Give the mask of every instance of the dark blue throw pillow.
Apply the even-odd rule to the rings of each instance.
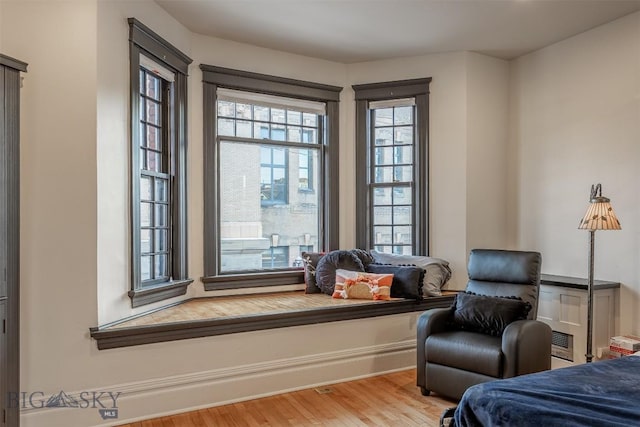
[[[351,251],[345,250],[335,250],[325,255],[318,261],[315,278],[317,287],[321,289],[324,294],[332,295],[335,287],[336,279],[336,270],[341,269],[365,272],[364,266],[360,258]]]
[[[370,273],[383,274],[393,274],[394,276],[390,292],[392,297],[398,298],[417,299],[422,299],[423,295],[422,290],[424,273],[424,269],[414,266],[399,266],[373,263],[366,266],[365,270]]]

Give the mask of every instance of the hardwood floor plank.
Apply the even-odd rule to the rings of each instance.
[[[121,426],[122,427],[258,427],[305,426],[340,427],[413,427],[438,426],[440,416],[445,409],[455,406],[456,402],[437,395],[423,397],[415,383],[416,370],[408,370],[380,376],[326,386],[320,389],[331,389],[328,393],[320,394],[313,388],[244,402],[240,402]]]

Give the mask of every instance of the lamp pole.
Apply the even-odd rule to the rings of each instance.
[[[589,264],[588,285],[587,328],[586,359],[586,363],[591,363],[593,358],[592,349],[593,312],[593,297],[594,275],[594,252],[595,230],[589,230],[590,234],[590,245]]]

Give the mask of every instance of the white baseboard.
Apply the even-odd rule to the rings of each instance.
[[[102,391],[121,392],[117,400],[118,419],[103,421],[96,408],[29,408],[21,410],[21,427],[65,426],[69,427],[108,426],[133,422],[151,418],[237,402],[334,383],[358,379],[415,367],[415,340],[407,340],[402,342],[382,344],[373,346],[264,362],[260,363],[154,379],[98,388]],[[80,392],[66,393],[78,399]]]

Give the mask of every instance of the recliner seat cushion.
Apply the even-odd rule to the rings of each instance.
[[[461,331],[450,331],[429,336],[426,340],[424,347],[426,362],[444,365],[497,378],[501,377],[503,369],[501,342],[501,337],[497,337],[473,332]]]

